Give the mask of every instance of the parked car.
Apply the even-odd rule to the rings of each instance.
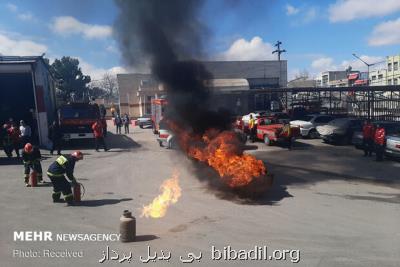
[[[400,130],[398,130],[397,133],[393,133],[386,136],[386,144],[385,153],[388,157],[389,156],[400,158]]]
[[[329,115],[311,114],[313,115],[306,115],[302,118],[298,120],[290,121],[290,125],[296,126],[300,128],[300,134],[302,137],[315,138],[319,137],[319,135],[316,129],[317,126],[324,125],[328,123],[334,119],[334,117]]]
[[[316,127],[317,131],[323,140],[324,142],[331,143],[350,144],[352,139],[353,133],[357,131],[361,131],[363,122],[364,121],[360,119],[348,118],[340,118],[330,121],[328,124]]]
[[[258,140],[262,140],[267,146],[277,143],[282,143],[286,141],[287,139],[287,135],[286,137],[282,130],[283,130],[284,125],[283,124],[266,124],[262,125],[258,125],[257,128],[257,134],[256,136]],[[291,126],[291,131],[292,133],[291,136],[293,142],[299,135],[299,127]]]
[[[137,124],[140,128],[144,128],[146,126],[152,126],[152,121],[150,117],[140,117],[138,118],[137,119]]]

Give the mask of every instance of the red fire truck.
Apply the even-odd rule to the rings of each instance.
[[[151,107],[152,115],[151,120],[152,118],[153,132],[155,134],[157,134],[159,132],[160,128],[160,121],[162,120],[165,110],[165,108],[167,104],[167,100],[163,98],[158,98],[160,99],[153,99],[151,103]]]
[[[97,104],[83,103],[69,103],[61,106],[58,111],[59,123],[61,131],[63,135],[63,139],[67,141],[77,139],[83,139],[94,138],[94,136],[91,127],[93,123],[100,119],[100,113],[99,108]]]

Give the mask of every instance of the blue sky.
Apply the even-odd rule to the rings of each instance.
[[[343,69],[350,65],[355,69],[363,68],[363,64],[356,60],[351,53],[355,53],[371,63],[383,60],[386,55],[400,54],[400,0],[323,0],[319,1],[305,0],[276,0],[228,1],[208,0],[202,9],[200,18],[207,26],[211,35],[206,44],[206,50],[210,59],[231,60],[254,60],[273,59],[277,56],[270,54],[274,49],[273,44],[278,40],[283,41],[283,46],[288,52],[283,55],[283,59],[287,59],[289,79],[305,69],[313,76],[324,70]],[[83,70],[95,79],[100,77],[106,71],[118,72],[127,71],[128,67],[122,65],[118,46],[112,36],[112,26],[118,11],[112,0],[67,0],[53,1],[48,0],[14,1],[0,0],[1,15],[0,20],[0,55],[39,55],[44,52],[52,59],[66,55],[78,57],[82,63]]]

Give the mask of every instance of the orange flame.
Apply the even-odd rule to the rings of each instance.
[[[248,185],[255,179],[261,179],[262,176],[266,174],[266,168],[264,164],[261,160],[257,160],[253,155],[243,154],[240,142],[235,132],[231,131],[225,131],[221,132],[214,129],[210,129],[202,136],[198,136],[190,133],[177,126],[176,124],[169,122],[169,124],[174,132],[177,136],[181,146],[187,153],[191,157],[207,164],[216,170],[224,183],[231,187],[239,187]]]
[[[161,194],[156,197],[149,205],[143,207],[141,217],[145,216],[147,218],[149,217],[154,218],[159,218],[164,217],[166,213],[169,206],[177,202],[181,195],[181,190],[178,178],[179,174],[175,170],[171,178],[164,181],[160,187]]]

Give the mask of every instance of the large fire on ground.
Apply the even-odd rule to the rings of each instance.
[[[217,171],[223,182],[230,187],[233,188],[246,186],[256,180],[263,179],[266,173],[266,168],[263,162],[248,154],[243,154],[242,146],[235,132],[231,131],[221,131],[214,129],[209,129],[202,135],[191,134],[173,123],[169,123],[173,131],[178,136],[178,141],[181,147],[190,157],[206,163]]]
[[[164,181],[160,187],[161,194],[156,197],[149,205],[143,207],[141,217],[145,216],[147,219],[148,217],[155,218],[160,218],[165,216],[168,208],[172,204],[177,202],[181,195],[181,189],[179,183],[178,176],[179,178],[179,173],[175,170],[171,178]]]

